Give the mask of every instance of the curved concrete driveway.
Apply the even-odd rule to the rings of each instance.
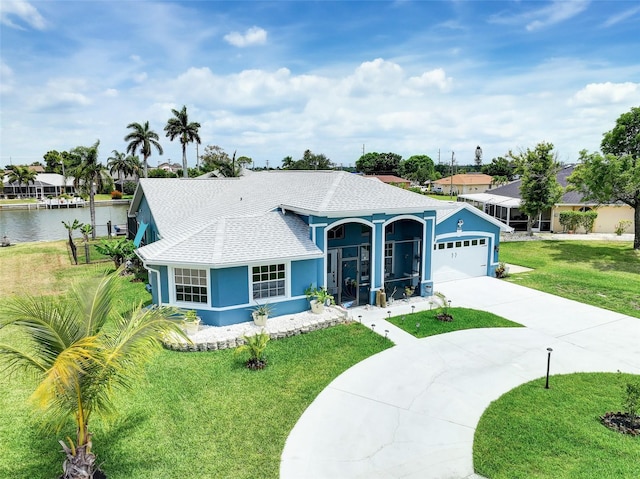
[[[342,478],[473,478],[472,445],[476,425],[489,403],[516,386],[546,374],[547,347],[552,347],[551,374],[585,371],[622,371],[640,374],[640,319],[582,304],[491,278],[485,277],[444,283],[437,288],[452,300],[452,305],[487,310],[522,324],[527,328],[482,329],[461,331],[418,340],[384,322],[386,311],[375,309],[358,311],[366,324],[376,323],[376,330],[390,329],[389,335],[397,345],[354,366],[333,381],[306,410],[288,437],[282,456],[280,473],[282,479]],[[410,314],[408,305],[391,307],[393,314]],[[426,303],[416,303],[418,309],[428,307]]]

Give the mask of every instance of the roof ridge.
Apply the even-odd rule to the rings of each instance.
[[[332,182],[323,200],[320,204],[318,209],[321,211],[325,209],[328,205],[335,194],[339,185],[344,178],[345,172],[338,171],[335,178]]]

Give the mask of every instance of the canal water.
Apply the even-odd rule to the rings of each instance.
[[[62,223],[78,219],[81,223],[90,224],[90,210],[88,205],[82,208],[41,209],[23,210],[10,210],[4,209],[0,210],[0,238],[6,235],[11,243],[66,239],[68,235],[67,230]],[[96,234],[100,236],[107,236],[107,222],[111,221],[112,225],[126,225],[128,205],[112,205],[108,206],[96,206]],[[81,237],[80,231],[74,231],[74,237]]]

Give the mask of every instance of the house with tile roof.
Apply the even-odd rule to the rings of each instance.
[[[404,188],[409,188],[411,185],[411,181],[394,175],[365,175],[366,178],[376,179],[390,185],[397,186]]]
[[[539,232],[563,232],[563,228],[559,221],[560,213],[567,211],[584,211],[595,210],[598,214],[592,231],[598,233],[614,233],[618,223],[623,220],[630,220],[633,225],[634,215],[634,209],[623,203],[599,204],[592,202],[585,201],[581,193],[577,191],[567,191],[568,179],[576,165],[567,165],[558,171],[556,177],[559,183],[565,190],[563,196],[552,208],[542,211],[538,217],[534,219],[533,230]],[[527,231],[528,216],[520,211],[521,198],[520,194],[521,180],[517,180],[507,184],[493,189],[489,192],[472,194],[463,194],[458,196],[458,201],[463,201],[471,204],[497,219],[512,227],[517,231]]]
[[[482,173],[467,173],[463,174],[458,174],[436,180],[432,182],[432,188],[434,192],[449,195],[455,195],[484,192],[492,187],[493,177]]]
[[[276,316],[309,310],[305,291],[309,286],[324,287],[344,306],[374,304],[377,292],[383,290],[390,296],[401,298],[407,286],[417,295],[430,296],[439,282],[460,278],[495,274],[500,232],[512,229],[468,204],[441,201],[343,171],[248,171],[238,178],[141,179],[129,209],[129,233],[135,236],[136,252],[149,272],[153,303],[197,310],[204,323],[221,326],[250,320],[250,310],[258,304],[270,303]]]

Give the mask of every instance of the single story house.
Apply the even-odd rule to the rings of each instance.
[[[614,233],[616,225],[622,220],[634,221],[634,210],[629,206],[623,203],[601,204],[585,201],[580,193],[576,191],[566,191],[568,177],[573,171],[576,165],[568,165],[561,169],[557,174],[556,178],[565,191],[560,201],[550,208],[541,212],[539,216],[534,221],[533,230],[540,232],[562,232],[563,228],[559,221],[560,213],[564,211],[584,211],[593,210],[597,211],[598,215],[593,228],[593,232],[600,233]],[[469,203],[497,219],[512,227],[517,231],[526,231],[528,217],[519,210],[521,202],[520,192],[521,180],[517,180],[507,184],[493,189],[489,192],[483,193],[458,195],[458,200]]]
[[[484,192],[492,187],[493,177],[482,173],[467,173],[463,174],[458,174],[436,180],[431,182],[432,186],[432,190],[436,193],[451,195],[459,195],[463,194]]]
[[[408,286],[415,295],[430,296],[440,281],[493,274],[497,265],[500,231],[512,231],[506,225],[467,204],[440,201],[344,171],[247,171],[244,176],[233,178],[141,179],[129,209],[129,230],[137,247],[136,252],[148,270],[153,303],[197,310],[205,324],[222,326],[250,320],[250,308],[269,302],[276,315],[296,313],[310,309],[304,292],[309,286],[324,287],[344,306],[374,304],[377,292],[383,290],[395,298],[401,298]]]
[[[365,175],[365,178],[376,179],[386,184],[397,186],[404,188],[409,188],[411,185],[411,181],[394,175]]]

